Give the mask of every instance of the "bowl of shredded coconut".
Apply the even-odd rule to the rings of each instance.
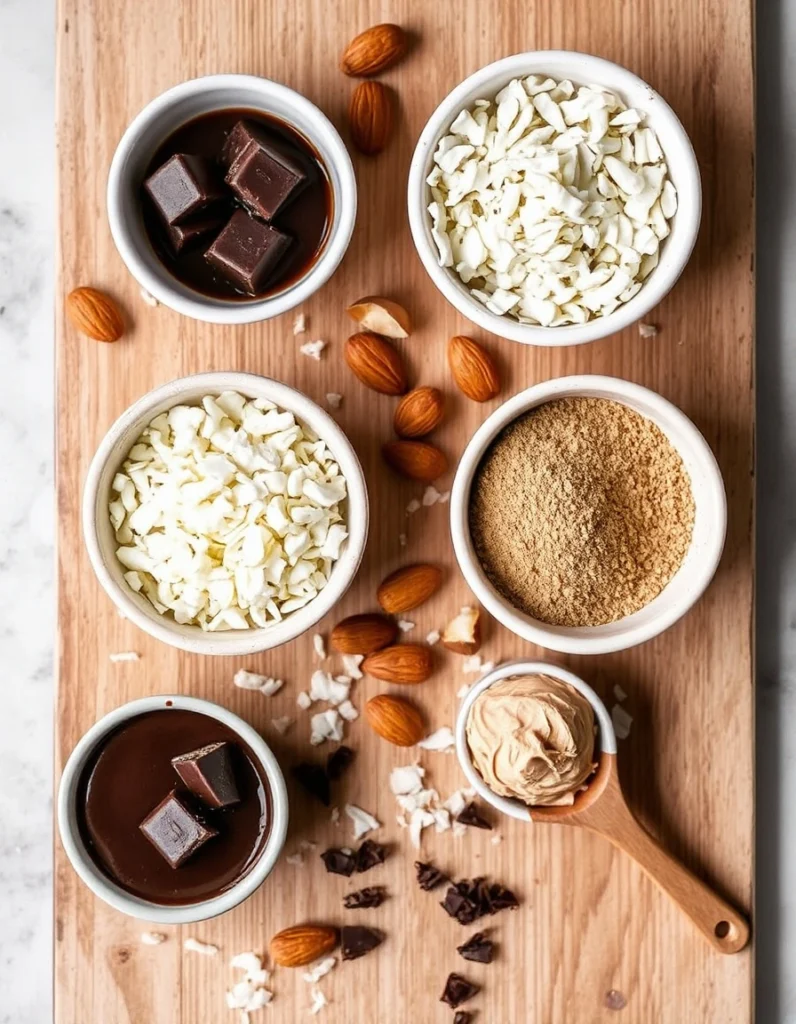
[[[409,173],[408,204],[411,231],[419,255],[433,282],[459,312],[489,332],[523,343],[547,346],[578,344],[608,336],[643,318],[671,289],[689,260],[701,218],[701,185],[696,157],[686,131],[669,105],[644,81],[618,65],[590,55],[563,51],[539,51],[511,56],[481,69],[454,89],[431,116],[418,141]]]

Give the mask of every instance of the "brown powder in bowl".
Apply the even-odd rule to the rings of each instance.
[[[545,623],[570,627],[595,626],[615,621],[641,609],[659,594],[681,565],[690,543],[694,519],[694,503],[688,475],[677,451],[654,423],[621,403],[599,398],[568,398],[549,402],[523,415],[504,429],[483,457],[472,484],[469,514],[471,534],[478,558],[492,584],[514,607]]]

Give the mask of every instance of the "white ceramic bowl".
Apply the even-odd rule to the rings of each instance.
[[[66,762],[59,787],[57,811],[59,831],[65,852],[80,878],[96,895],[118,911],[133,917],[160,924],[187,924],[211,918],[232,909],[256,891],[274,867],[285,842],[289,815],[287,792],[283,775],[272,751],[259,734],[241,718],[217,704],[201,699],[176,695],[165,695],[134,700],[110,712],[91,727],[79,741]],[[109,733],[126,720],[148,712],[168,708],[197,712],[216,719],[235,732],[255,755],[264,772],[270,787],[272,810],[271,829],[261,854],[249,872],[227,891],[211,899],[179,906],[161,906],[126,892],[101,871],[86,849],[77,824],[76,796],[82,771],[97,744]]]
[[[486,66],[463,81],[437,107],[419,137],[410,168],[408,187],[408,208],[411,231],[417,251],[429,276],[448,301],[466,318],[493,334],[521,343],[543,346],[563,346],[593,341],[611,335],[638,320],[659,303],[676,282],[687,263],[697,236],[701,215],[701,182],[695,154],[684,128],[665,100],[640,78],[619,65],[591,55],[567,51],[545,50],[516,54]],[[607,316],[594,319],[585,324],[551,328],[524,324],[510,317],[493,314],[467,289],[453,269],[439,266],[437,249],[432,239],[427,208],[431,199],[427,179],[438,140],[446,133],[458,113],[479,98],[492,99],[511,79],[539,73],[557,79],[571,79],[575,85],[598,84],[616,92],[628,106],[643,110],[656,133],[668,164],[670,176],[678,192],[678,209],[671,223],[671,232],[660,248],[660,262],[635,297]]]
[[[161,303],[189,317],[207,322],[229,324],[251,323],[275,317],[299,305],[321,288],[338,266],[347,249],[355,223],[357,200],[356,180],[348,151],[332,123],[314,104],[290,88],[264,78],[245,75],[215,75],[190,80],[172,88],[154,99],[136,116],[123,135],[112,160],[107,187],[107,207],[112,236],[123,261],[136,280]],[[333,196],[333,217],[321,255],[302,278],[266,299],[226,300],[204,296],[174,278],[154,253],[145,231],[140,206],[140,189],[146,168],[159,145],[180,125],[204,113],[227,108],[260,110],[286,121],[308,139],[321,157],[330,178]]]
[[[574,654],[603,654],[633,647],[661,633],[683,616],[705,591],[720,561],[726,532],[726,498],[720,470],[711,449],[697,428],[678,408],[653,391],[621,379],[594,375],[563,377],[535,385],[506,401],[476,431],[461,457],[454,480],[450,502],[451,532],[457,561],[473,594],[497,620],[521,638],[547,649]],[[519,611],[494,588],[481,567],[472,544],[468,520],[470,490],[474,475],[487,449],[503,428],[527,411],[546,402],[567,397],[593,397],[614,400],[632,408],[656,424],[680,454],[689,476],[695,505],[695,518],[691,543],[680,568],[660,594],[641,610],[616,622],[593,627],[568,627],[545,624]]]
[[[183,650],[200,654],[246,656],[279,646],[303,634],[334,606],[347,590],[359,567],[367,538],[369,514],[367,490],[362,469],[352,445],[335,421],[303,393],[272,379],[246,373],[212,372],[176,379],[149,392],[127,409],[109,429],[92,460],[84,487],[82,511],[83,532],[92,566],[101,584],[123,615],[155,638]],[[347,482],[346,515],[348,535],[325,588],[309,603],[270,627],[205,633],[199,626],[178,624],[172,617],[159,614],[146,598],[130,589],[123,577],[124,569],[115,554],[117,544],[109,517],[108,506],[112,479],[146,425],[158,414],[179,404],[195,404],[204,396],[234,390],[249,398],[263,397],[292,412],[329,445]]]

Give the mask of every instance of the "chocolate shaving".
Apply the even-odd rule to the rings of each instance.
[[[472,879],[466,879],[450,886],[441,905],[451,917],[466,925],[483,916],[492,915],[504,909],[516,909],[519,904],[515,895],[505,887],[498,883],[489,885],[483,877]]]
[[[354,855],[337,848],[329,848],[320,855],[324,863],[327,872],[342,875],[347,877],[351,876],[355,869],[356,865],[356,860]]]
[[[451,917],[457,920],[463,925],[467,925],[471,923],[480,915],[478,906],[466,895],[461,893],[456,886],[450,886],[443,900],[440,904]]]
[[[415,866],[418,885],[425,891],[430,891],[448,879],[442,872],[437,868],[431,864],[416,861]]]
[[[383,933],[365,926],[342,926],[341,933],[342,960],[354,960],[368,953],[382,943],[384,938]]]
[[[441,1000],[454,1009],[471,998],[479,992],[480,987],[453,971],[448,977]]]
[[[457,822],[473,827],[486,830],[492,830],[493,826],[479,811],[475,803],[471,802],[462,810],[456,819]]]
[[[470,1024],[474,1016],[469,1011],[457,1011],[454,1016],[453,1020],[453,1024]]]
[[[491,906],[490,913],[493,914],[506,909],[513,910],[517,909],[519,905],[519,901],[513,892],[505,887],[496,883],[489,887],[489,899]]]
[[[331,804],[331,796],[329,779],[326,772],[322,766],[307,762],[303,762],[291,767],[291,773],[296,780],[303,788],[327,807]]]
[[[327,757],[326,772],[329,780],[336,781],[344,774],[355,758],[355,753],[352,749],[345,745],[341,745]]]
[[[383,863],[386,857],[386,847],[370,839],[366,839],[359,848],[356,854],[355,865],[355,870],[359,873],[363,873],[378,865]]]
[[[343,900],[345,909],[367,909],[379,907],[383,903],[386,898],[386,893],[383,887],[378,886],[374,887],[367,887],[345,895]]]
[[[457,951],[464,959],[475,962],[487,964],[491,963],[494,950],[494,942],[488,938],[484,932],[478,932],[473,935],[463,944],[457,947]]]

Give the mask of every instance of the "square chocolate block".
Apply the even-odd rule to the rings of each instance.
[[[307,183],[307,170],[279,141],[268,135],[251,122],[242,120],[233,127],[222,150],[221,159],[229,167],[225,180],[241,202],[257,215],[271,221],[287,203],[293,200]]]
[[[198,749],[171,759],[172,765],[186,787],[198,798],[210,807],[221,808],[238,803],[240,798],[235,779],[231,753],[231,745],[227,742],[215,742]]]
[[[227,278],[238,289],[252,296],[257,295],[290,246],[292,239],[271,226],[260,221],[239,208],[233,215],[205,254],[205,258]]]
[[[190,807],[187,799],[173,790],[150,813],[141,823],[139,828],[172,868],[177,868],[200,849],[206,842],[218,834],[216,829],[202,821],[194,809]]]
[[[225,214],[224,210],[211,211],[201,213],[182,224],[165,225],[165,229],[174,254],[179,255],[197,246],[199,242],[211,235],[218,232],[224,224]]]
[[[170,226],[183,223],[194,215],[224,198],[223,186],[215,167],[209,160],[190,154],[177,154],[173,156],[145,180],[144,186],[164,222]]]

